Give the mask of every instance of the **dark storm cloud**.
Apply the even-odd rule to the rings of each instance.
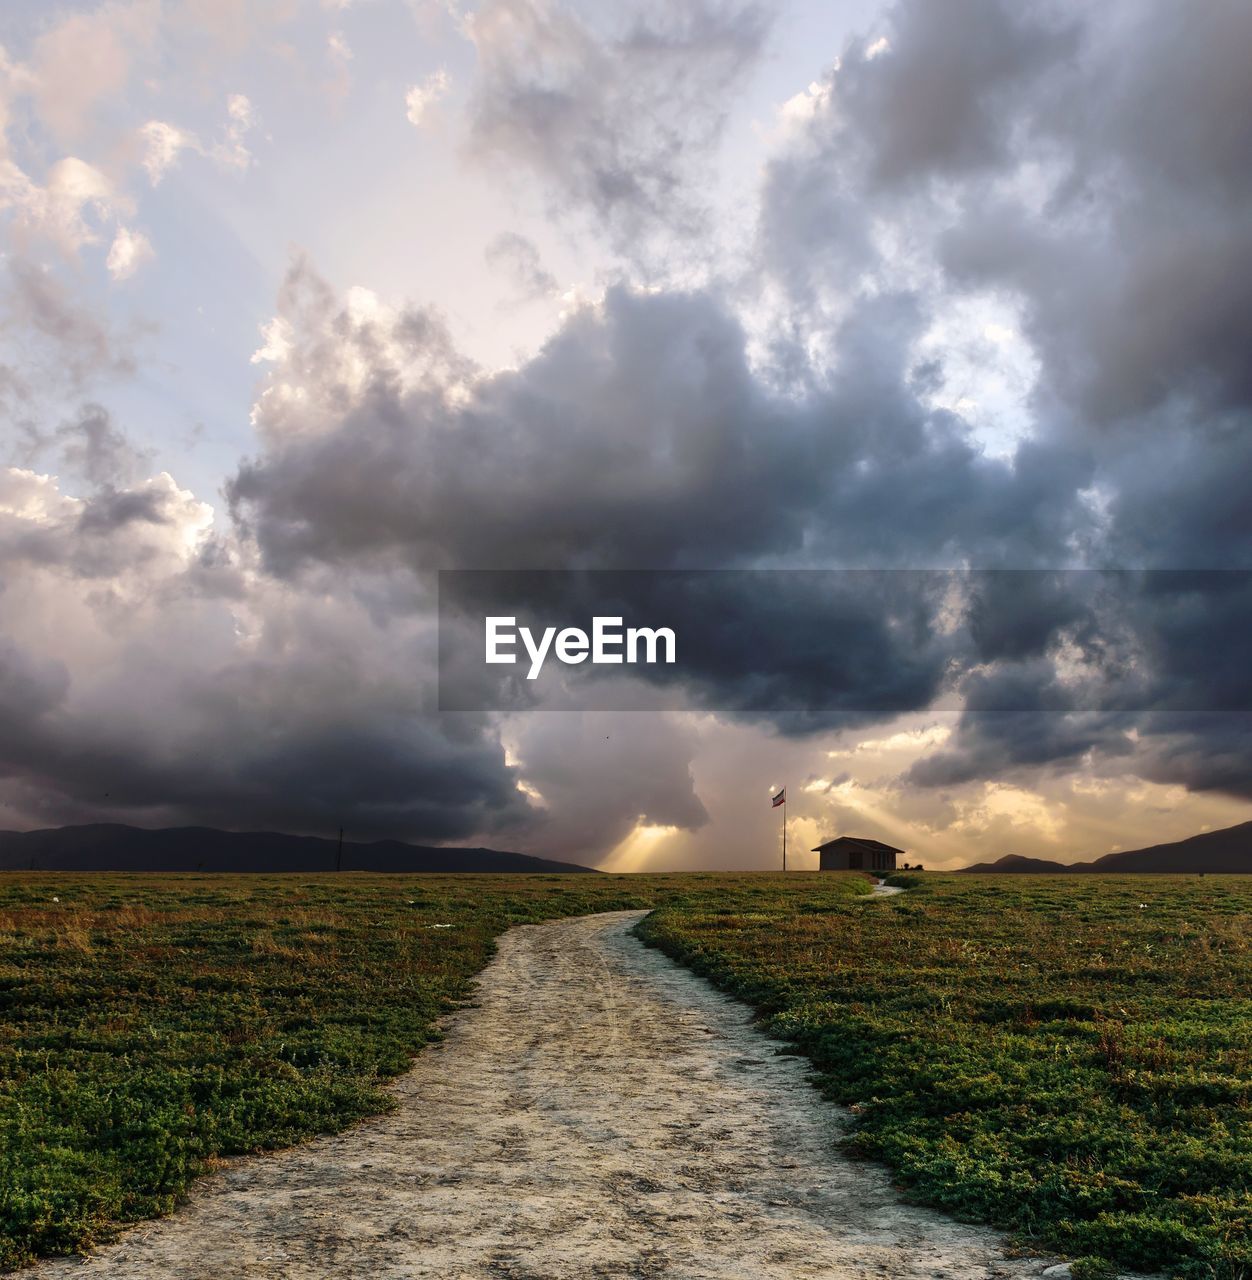
[[[1035,193],[971,203],[941,244],[942,259],[954,281],[963,285],[1011,289],[1020,297],[1038,350],[1047,364],[1047,392],[1066,398],[1096,423],[1145,413],[1178,400],[1216,408],[1246,407],[1252,388],[1246,353],[1252,306],[1241,284],[1252,267],[1252,85],[1245,71],[1252,52],[1252,11],[1241,5],[1213,5],[1199,13],[1162,3],[1114,6],[1089,18],[1080,58],[1063,63],[1033,93],[1019,89],[1003,118],[1031,142],[1014,161],[1036,158],[1058,167],[1048,200],[1041,205]]]
[[[237,537],[215,542],[171,480],[138,485],[109,462],[107,429],[76,435],[88,496],[55,500],[31,478],[0,514],[1,600],[16,646],[0,653],[0,702],[13,709],[2,747],[10,795],[50,794],[63,815],[119,805],[239,824],[336,825],[440,839],[538,821],[486,717],[433,717],[429,576],[434,568],[1105,567],[1177,569],[1181,576],[995,578],[953,602],[914,592],[887,609],[871,592],[846,606],[879,607],[883,623],[864,650],[839,649],[839,613],[811,595],[767,597],[690,684],[691,700],[798,735],[849,723],[829,684],[844,677],[881,691],[884,708],[903,712],[959,692],[965,707],[957,733],[910,773],[929,788],[1081,766],[1248,796],[1252,764],[1246,636],[1252,623],[1247,582],[1197,571],[1250,567],[1252,277],[1252,11],[1245,6],[904,0],[889,11],[886,46],[856,38],[765,168],[755,260],[734,266],[736,306],[759,284],[752,340],[721,287],[646,292],[622,284],[569,316],[539,353],[514,370],[487,375],[460,354],[436,313],[346,303],[303,262],[281,289],[275,363],[255,409],[260,444],[228,486]],[[482,65],[472,124],[475,147],[538,176],[554,209],[590,218],[620,252],[657,240],[681,244],[704,225],[702,192],[730,96],[760,51],[765,23],[755,8],[682,5],[600,31],[559,10],[513,2],[488,5],[472,21]],[[530,779],[554,809],[574,814],[567,847],[607,848],[639,821],[696,828],[703,818],[682,733],[660,727],[592,757],[560,719],[526,721],[517,732]],[[951,355],[932,337],[959,304],[992,302],[1013,312],[1040,372],[1027,402],[990,453],[943,391]],[[35,662],[37,601],[16,593],[72,579],[112,665],[94,684]],[[40,277],[21,276],[18,296],[35,332],[61,336],[88,366],[110,364],[109,339],[65,311]],[[523,243],[497,242],[494,258],[536,289],[550,284]],[[787,625],[813,660],[781,671],[771,663],[770,635]],[[733,615],[743,598],[724,594],[699,603]]]
[[[1219,790],[1252,798],[1252,771],[1244,751],[1252,742],[1252,669],[1248,665],[1246,637],[1252,632],[1252,572],[1177,570],[1164,572],[1060,575],[1040,591],[1010,579],[993,589],[994,603],[976,602],[970,614],[985,663],[956,682],[964,702],[958,732],[946,747],[913,766],[908,778],[922,785],[949,785],[1026,768],[1067,768],[1086,758],[1123,764],[1132,751],[1143,776],[1159,782],[1180,782],[1194,790]]]
[[[1242,284],[1252,268],[1252,12],[1235,5],[1208,6],[1201,14],[1168,4],[1122,4],[1100,8],[981,5],[983,22],[953,24],[950,40],[933,28],[942,11],[917,2],[897,5],[890,25],[891,53],[870,60],[855,46],[831,80],[830,109],[815,122],[824,146],[815,153],[836,189],[853,185],[880,212],[884,185],[934,237],[936,257],[952,289],[1013,299],[1042,368],[1033,397],[1039,442],[1075,465],[1043,501],[1084,489],[1093,499],[1091,527],[1075,533],[1074,549],[1091,562],[1201,570],[1252,565],[1252,520],[1245,497],[1252,396],[1246,353],[1252,346],[1252,305]],[[1088,709],[1065,708],[1074,691],[1057,686],[1055,642],[1088,610],[1067,580],[1051,600],[1004,597],[980,629],[1002,667],[984,681],[1010,681],[1026,706],[1033,695],[1048,709],[1032,723],[982,710],[987,684],[969,684],[961,731],[947,749],[913,769],[914,781],[949,782],[1053,763],[1068,768],[1087,751],[1123,753],[1133,729],[1136,757],[1152,779],[1249,794],[1246,717],[1246,590],[1203,576],[1174,582],[1152,578],[1087,622],[1087,641],[1104,645],[1098,687],[1084,692],[1098,706],[1228,708],[1231,719],[1223,730],[1211,710],[1193,719],[1174,711],[1109,720]],[[924,48],[934,70],[956,57],[963,69],[932,80],[914,54]],[[1124,666],[1126,637],[1146,646],[1131,680]],[[773,175],[776,186],[792,181],[784,167]]]
[[[73,707],[19,721],[10,713],[0,745],[0,794],[10,806],[28,810],[46,822],[94,820],[191,821],[234,827],[249,825],[327,834],[343,823],[357,836],[397,836],[445,842],[508,826],[514,832],[526,829],[530,813],[497,741],[468,719],[459,733],[453,717],[401,716],[372,680],[345,686],[355,697],[351,705],[337,705],[334,723],[327,723],[324,709],[305,701],[312,689],[277,688],[274,666],[256,673],[216,670],[213,681],[191,679],[161,692],[179,698],[183,712],[174,752],[159,749],[166,734],[143,709],[114,707],[107,719]],[[322,652],[314,688],[319,695],[328,667],[342,671],[341,655]],[[132,691],[161,683],[127,671]],[[235,700],[240,687],[255,683],[250,702]],[[116,749],[118,731],[127,733],[128,750]]]
[[[431,716],[414,705],[410,671],[362,672],[356,664],[365,656],[381,667],[377,651],[361,654],[359,634],[352,650],[323,636],[305,640],[302,650],[247,663],[222,663],[204,671],[180,670],[188,653],[157,657],[142,643],[119,655],[109,689],[89,686],[71,693],[67,673],[11,648],[0,655],[0,702],[6,717],[0,741],[0,795],[7,804],[45,822],[92,820],[193,821],[227,826],[256,825],[327,834],[343,823],[358,835],[387,835],[441,841],[507,828],[524,831],[531,813],[501,748],[480,717]],[[178,725],[169,725],[160,709],[178,705]]]
[[[522,369],[474,381],[464,395],[409,372],[427,369],[427,348],[405,339],[410,317],[361,321],[317,290],[308,291],[324,303],[289,313],[301,396],[283,395],[288,370],[279,369],[258,418],[272,445],[261,458],[244,463],[230,487],[231,501],[277,573],[293,573],[302,563],[396,554],[415,567],[721,567],[784,555],[896,565],[976,559],[1054,560],[1086,516],[1072,489],[1087,476],[1083,462],[1043,444],[1027,443],[1012,462],[989,460],[970,442],[959,418],[926,408],[908,385],[908,349],[920,319],[908,301],[886,297],[868,305],[839,332],[847,358],[824,391],[799,399],[772,394],[749,366],[744,331],[723,304],[709,293],[651,294],[615,288],[598,308],[584,308]],[[304,374],[342,365],[329,336],[342,351],[370,364],[359,395],[347,397],[335,377]]]
[[[1045,371],[1038,394],[1044,409],[1064,400],[1089,425],[1141,414],[1182,399],[1219,407],[1245,406],[1252,388],[1244,355],[1252,308],[1242,284],[1252,264],[1252,83],[1245,71],[1252,54],[1252,11],[1237,5],[1209,5],[1200,13],[1164,2],[1080,6],[969,0],[942,6],[905,0],[888,10],[885,52],[857,39],[844,51],[798,144],[772,162],[763,198],[766,262],[797,288],[811,290],[827,276],[836,284],[881,264],[869,227],[894,221],[922,237],[957,289],[999,291],[1017,299]]]
[[[489,513],[473,523],[448,511],[430,519],[438,538],[390,519],[373,538],[414,559],[453,564],[723,565],[808,557],[810,563],[1054,566],[1087,562],[1198,569],[1249,564],[1252,530],[1243,496],[1250,387],[1244,354],[1252,345],[1247,296],[1252,89],[1246,76],[1252,21],[1227,5],[1199,19],[1173,6],[1011,6],[980,0],[945,9],[912,0],[890,11],[887,49],[853,41],[795,142],[771,163],[762,196],[761,263],[796,299],[798,332],[824,289],[843,292],[823,369],[780,368],[798,349],[783,336],[772,347],[779,369],[749,370],[741,334],[713,297],[609,297],[601,316],[582,315],[532,364],[484,389],[437,447],[410,439],[413,454],[395,474],[428,472],[424,452],[457,458],[456,439],[501,460],[483,491],[456,481],[457,510]],[[1176,708],[1248,705],[1237,667],[1242,608],[1121,583],[1113,601],[1094,602],[1077,579],[1039,579],[977,594],[960,663],[991,665],[965,678],[966,713],[957,737],[913,777],[931,784],[1139,752],[1161,778],[1176,764],[1189,786],[1230,786],[1240,735],[1199,735]],[[1042,368],[1033,396],[1034,432],[1007,461],[987,459],[956,416],[927,407],[929,371],[913,354],[945,291],[883,289],[895,266],[876,227],[893,219],[931,252],[948,289],[1014,300]],[[335,536],[287,482],[300,454],[281,451],[239,479],[238,499],[284,517],[265,545],[280,559],[316,534],[319,553],[341,554],[371,521],[353,519]],[[736,651],[719,692],[739,687],[748,713],[754,684],[776,680]],[[919,707],[944,686],[934,671],[912,690]],[[774,686],[774,708],[812,705],[798,680],[793,703]],[[777,376],[805,392],[777,399],[765,389]],[[1062,676],[1078,654],[1081,680]]]
[[[333,340],[373,359],[365,391],[330,411],[317,396],[263,407],[268,450],[238,472],[231,497],[275,572],[379,557],[416,566],[638,567],[791,564],[1054,567],[1085,563],[1200,569],[1252,563],[1252,526],[1241,491],[1248,469],[1249,229],[1249,15],[1225,5],[1200,18],[1173,5],[1021,6],[978,0],[943,7],[907,0],[890,10],[886,46],[853,40],[796,135],[766,169],[759,238],[761,271],[785,285],[794,310],[752,365],[742,328],[715,291],[640,295],[623,288],[574,316],[536,358],[515,372],[448,385],[407,373],[429,363],[422,349],[351,317],[322,287],[309,287],[318,305],[289,310],[298,364]],[[877,648],[906,706],[926,707],[942,689],[960,689],[967,707],[957,735],[911,776],[929,786],[1103,759],[1141,758],[1154,777],[1238,790],[1239,731],[1215,735],[1181,710],[1249,705],[1240,670],[1245,597],[1199,578],[1170,590],[1136,578],[1094,595],[1090,580],[1065,576],[983,584],[950,638],[902,629]],[[919,340],[953,297],[993,296],[1016,306],[1040,367],[1028,436],[1008,458],[988,458],[958,414],[933,407],[944,355],[919,357]],[[519,105],[525,152],[569,199],[606,217],[653,218],[659,205],[630,184],[595,187],[625,144],[611,126],[590,152],[562,131],[598,117],[566,113],[590,80],[548,91],[515,63],[479,106],[485,141],[503,119],[503,104]],[[730,646],[694,691],[751,718],[769,703],[774,723],[791,733],[840,724],[829,698],[827,649],[805,671],[771,671],[767,645]],[[790,606],[791,623],[829,641],[831,619],[812,600]],[[569,54],[586,33],[520,27]],[[644,192],[665,188],[642,162]]]
[[[762,262],[800,307],[876,289],[892,268],[874,227],[893,224],[923,264],[930,253],[944,274],[942,291],[1012,301],[1042,368],[1031,401],[1039,460],[1036,518],[1059,512],[1039,563],[1069,541],[1053,561],[1201,569],[1252,565],[1252,519],[1245,496],[1252,408],[1252,309],[1246,288],[1252,247],[1252,11],[1229,4],[1193,11],[1171,4],[938,6],[907,0],[889,11],[886,48],[854,40],[813,103],[812,117],[794,146],[771,164],[763,197]],[[1248,794],[1246,736],[1246,593],[1199,576],[1167,590],[1162,579],[1120,586],[1114,606],[1094,609],[1075,579],[1010,585],[976,602],[972,638],[993,669],[965,680],[966,711],[956,738],[913,770],[912,781],[940,785],[1051,765],[1068,768],[1090,753],[1135,754],[1152,779]],[[1060,677],[1076,646],[1088,666],[1079,690]],[[1219,732],[1216,712],[1181,715],[1182,707],[1229,709],[1230,723]],[[1075,499],[1087,505],[1087,520],[1073,518]]]
[[[68,687],[69,677],[63,666],[55,662],[41,662],[6,639],[0,638],[0,712],[7,724],[28,724],[41,717],[61,702]]]
[[[728,552],[750,554],[799,539],[799,523],[775,503],[758,501],[760,490],[797,474],[796,452],[810,447],[791,416],[774,413],[745,367],[743,332],[721,307],[704,295],[641,296],[615,289],[600,314],[584,309],[524,369],[476,382],[468,400],[458,404],[442,387],[409,389],[408,367],[425,355],[371,325],[356,325],[339,306],[296,316],[297,353],[329,332],[365,358],[371,349],[388,351],[388,361],[370,370],[367,392],[345,406],[326,432],[302,434],[299,421],[321,407],[283,401],[263,406],[262,423],[275,440],[267,455],[242,467],[231,488],[232,500],[256,533],[272,567],[281,571],[308,557],[332,560],[372,551],[399,550],[415,566],[502,565],[545,567],[576,559],[612,568],[677,559],[720,562]]]
[[[885,36],[853,38],[810,102],[811,115],[790,145],[770,159],[761,196],[760,263],[807,306],[823,288],[853,293],[864,279],[891,275],[879,233],[884,225],[917,217],[917,203],[939,183],[946,192],[960,192],[964,184],[980,185],[1014,163],[1019,104],[1071,55],[1078,41],[1076,22],[991,0],[959,0],[943,5],[904,0],[885,10]]]
[[[1151,711],[1135,721],[1145,776],[1157,781],[1172,781],[1199,791],[1218,790],[1252,799],[1252,665],[1248,660],[1248,638],[1252,633],[1252,571],[1201,572],[1152,575],[1126,613],[1127,622],[1146,638],[1144,664],[1151,672]]]
[[[701,707],[771,724],[792,735],[866,722],[931,703],[948,677],[962,644],[960,636],[939,629],[938,620],[951,595],[947,575],[888,571],[755,570],[599,572],[582,569],[573,572],[447,571],[439,573],[440,707],[455,710],[515,710],[534,705],[603,710],[641,709],[652,704],[639,681],[656,687],[655,706],[675,705],[674,689]],[[622,619],[622,626],[665,626],[675,633],[677,653],[672,662],[639,665],[629,672],[550,662],[534,682],[524,675],[526,666],[484,664],[484,618],[509,616],[538,636],[548,627],[589,627],[593,617]]]
[[[372,616],[371,593],[386,595],[390,612],[402,593],[365,574],[351,582],[326,574],[300,594],[259,577],[243,551],[208,533],[208,511],[163,475],[126,489],[106,485],[75,499],[32,471],[0,473],[0,804],[25,824],[97,820],[267,826],[329,834],[341,823],[358,835],[387,835],[443,841],[507,828],[524,832],[532,811],[485,716],[433,716],[432,650],[423,621],[395,622]]]
[[[624,253],[636,257],[644,239],[657,229],[691,234],[706,225],[701,184],[735,92],[760,55],[769,23],[765,9],[757,5],[693,0],[605,11],[612,29],[600,29],[568,8],[525,0],[493,0],[475,13],[470,30],[479,58],[479,78],[471,109],[471,141],[477,155],[536,176],[550,206],[558,213],[586,217]]]
[[[1246,406],[1252,386],[1242,339],[1252,321],[1252,307],[1239,283],[1252,269],[1252,232],[1247,223],[1248,205],[1232,210],[1230,218],[1193,217],[1172,196],[1140,192],[1137,200],[1157,201],[1173,210],[1168,220],[1120,218],[1109,239],[1051,234],[1018,208],[992,209],[973,216],[947,235],[943,261],[953,281],[968,287],[1012,287],[1026,302],[1030,333],[1049,367],[1051,392],[1070,401],[1095,423],[1129,419],[1175,401],[1199,403],[1217,410]]]
[[[957,746],[913,764],[904,776],[909,783],[925,787],[952,787],[1004,776],[1037,777],[1041,770],[1077,769],[1087,757],[1099,756],[1101,761],[1129,757],[1133,748],[1125,735],[1129,718],[1070,713],[1064,701],[1046,697],[1047,689],[1016,681],[1017,687],[1007,691],[1002,685],[995,690],[995,697],[1030,695],[1047,704],[1038,712],[974,711],[962,719]]]
[[[871,188],[888,188],[933,177],[954,179],[991,170],[1012,161],[1014,115],[1018,103],[1035,89],[1044,74],[1073,53],[1077,43],[1076,23],[1044,19],[1041,6],[1004,4],[1001,0],[952,0],[939,6],[920,0],[906,0],[887,11],[887,49],[879,54],[865,38],[855,40],[842,54],[835,87],[844,136],[865,159]]]
[[[1116,452],[1104,467],[1110,476],[1106,543],[1110,559],[1124,564],[1149,567],[1236,568],[1252,566],[1252,508],[1247,500],[1247,476],[1252,473],[1252,422],[1247,404],[1240,409],[1218,413],[1192,407],[1180,409],[1165,426],[1148,421],[1136,434],[1116,439]]]
[[[749,365],[742,328],[715,297],[610,290],[601,307],[580,311],[537,357],[518,371],[478,380],[461,396],[406,371],[427,366],[425,349],[395,336],[414,327],[403,317],[358,319],[318,287],[290,289],[291,296],[319,301],[287,312],[293,368],[340,365],[326,344],[330,334],[357,360],[387,353],[361,380],[361,393],[344,406],[339,383],[328,384],[333,410],[308,393],[319,388],[302,377],[300,398],[285,394],[286,368],[277,369],[258,422],[272,444],[267,455],[242,467],[229,489],[237,517],[255,534],[271,571],[297,579],[307,565],[401,562],[416,568],[629,568],[750,565],[777,557],[884,565],[1056,560],[1087,516],[1072,494],[1085,464],[1042,443],[1028,442],[1011,462],[989,460],[970,442],[958,418],[926,408],[910,385],[909,351],[922,319],[914,301],[887,296],[866,304],[839,332],[843,361],[823,389],[800,399],[772,394]],[[703,591],[658,605],[659,615],[694,635],[708,619],[724,622],[686,687],[696,702],[804,734],[929,705],[949,681],[959,642],[940,631],[941,587],[888,574],[848,583],[833,596],[819,577],[781,574],[777,579],[710,575]],[[777,640],[786,631],[789,661]]]
[[[1153,782],[1180,785],[1197,792],[1215,792],[1252,799],[1249,764],[1252,759],[1252,714],[1221,711],[1189,714],[1160,713],[1143,719],[1139,725],[1140,741],[1136,755],[1136,769],[1141,776]]]

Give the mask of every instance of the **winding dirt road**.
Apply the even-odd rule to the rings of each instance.
[[[613,913],[515,929],[500,940],[498,956],[483,973],[477,1004],[451,1016],[446,1041],[424,1052],[395,1087],[398,1110],[345,1132],[276,1155],[247,1159],[195,1185],[189,1204],[170,1219],[137,1228],[91,1258],[45,1262],[28,1274],[37,1277],[159,1277],[170,1280],[340,1280],[589,1280],[601,1277],[664,1277],[668,1280],[802,1280],[809,1277],[979,1280],[1040,1275],[1047,1262],[1005,1259],[997,1236],[900,1203],[882,1171],[841,1157],[833,1145],[841,1117],[806,1082],[804,1065],[751,1028],[748,1011],[628,934],[642,913]]]

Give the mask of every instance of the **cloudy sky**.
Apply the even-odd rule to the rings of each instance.
[[[0,19],[0,828],[111,820],[153,826],[191,822],[517,848],[624,870],[774,865],[779,843],[770,790],[788,785],[792,850],[840,832],[885,838],[932,867],[1014,852],[1072,860],[1252,819],[1252,590],[1233,570],[1252,569],[1252,77],[1252,8],[1238,0],[1072,0],[581,2],[577,0],[9,0]],[[884,635],[873,677],[894,685],[874,714],[805,693],[848,656],[819,602],[792,601],[773,621],[815,655],[812,672],[775,671],[769,644],[727,650],[668,711],[442,713],[435,708],[435,571],[462,568],[1142,569],[1098,601],[1086,575],[1006,575],[951,619],[935,604]]]

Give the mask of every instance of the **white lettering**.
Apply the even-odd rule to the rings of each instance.
[[[489,616],[485,618],[486,646],[485,662],[489,664],[514,664],[515,656],[500,652],[500,644],[514,645],[516,638],[515,634],[501,634],[501,627],[515,625],[515,617]]]
[[[561,631],[557,637],[556,652],[560,661],[569,664],[579,664],[587,657],[589,642],[587,634],[580,629],[571,627]]]
[[[633,664],[639,662],[637,644],[641,640],[645,643],[647,656],[643,660],[650,665],[658,663],[657,650],[658,642],[664,639],[666,655],[662,661],[672,665],[675,661],[676,637],[674,631],[669,628],[629,628],[626,635],[627,661]]]
[[[537,680],[551,651],[562,664],[578,665],[590,657],[593,664],[619,665],[623,663],[673,664],[676,660],[676,634],[671,628],[628,628],[623,637],[621,617],[593,617],[591,636],[579,627],[567,627],[558,632],[556,627],[548,627],[538,634],[529,627],[517,625],[515,616],[486,616],[485,621],[485,661],[489,664],[515,665],[519,659],[514,649],[519,639],[529,659],[528,680]]]
[[[520,633],[524,645],[532,660],[527,676],[527,680],[535,680],[540,672],[556,631],[556,627],[549,627],[544,630],[541,642],[538,647],[535,646],[530,629],[522,626]]]
[[[621,664],[624,660],[622,653],[607,653],[607,646],[621,647],[622,637],[620,631],[609,631],[610,626],[620,628],[623,622],[621,617],[598,617],[593,618],[593,637],[592,660],[593,664]]]

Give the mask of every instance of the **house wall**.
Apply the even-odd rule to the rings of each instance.
[[[829,851],[820,853],[820,870],[840,870],[859,869],[859,864],[855,868],[851,866],[849,859],[849,853],[845,851]]]
[[[822,851],[819,857],[820,870],[862,870],[889,871],[896,869],[896,854],[883,851],[868,851],[862,852],[843,850]]]

